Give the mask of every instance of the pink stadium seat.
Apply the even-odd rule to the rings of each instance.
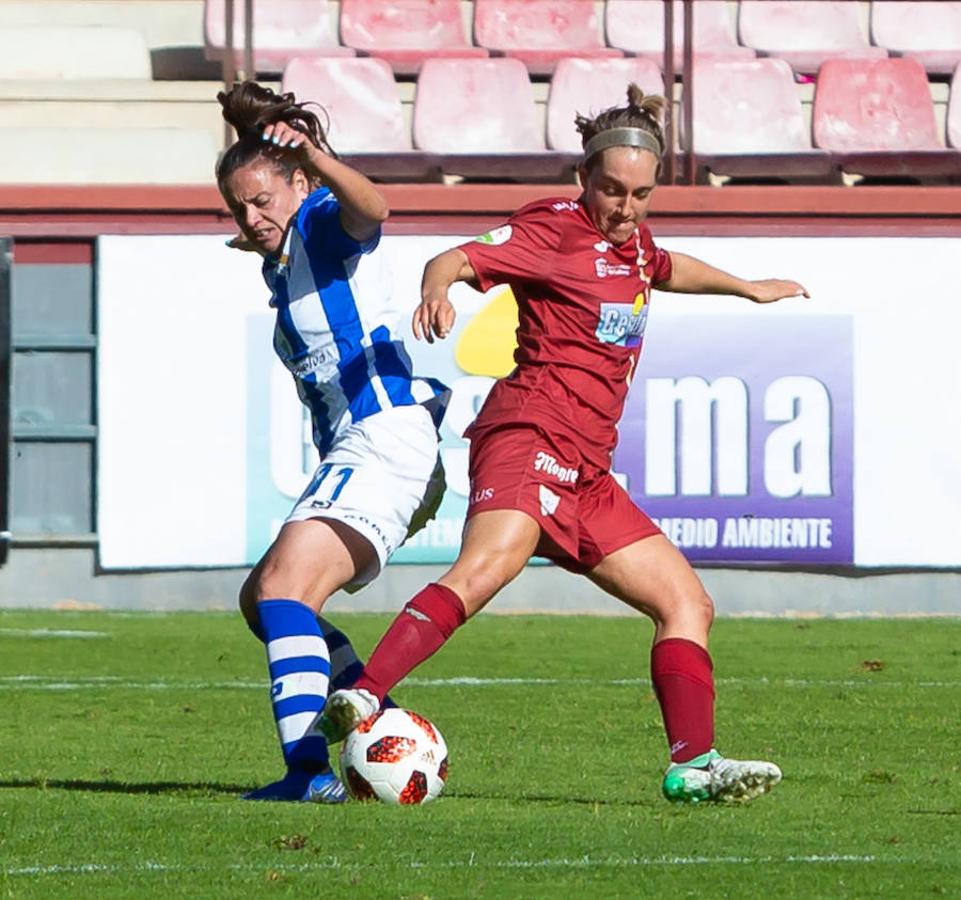
[[[835,154],[844,169],[857,174],[918,177],[961,173],[961,153],[945,149],[938,128],[926,73],[919,61],[906,59],[834,60],[824,63],[819,72],[813,114],[815,144]]]
[[[826,177],[831,171],[831,160],[828,154],[812,147],[810,129],[805,123],[800,98],[791,67],[781,59],[730,60],[703,58],[695,61],[693,92],[693,145],[701,167],[722,175],[757,177]],[[685,135],[683,143],[687,147],[690,143]]]
[[[294,58],[284,72],[282,87],[284,91],[293,91],[299,102],[311,101],[320,105],[325,112],[320,114],[321,123],[329,122],[327,133],[330,144],[336,152],[368,174],[385,177],[425,177],[437,174],[437,163],[426,154],[413,151],[409,127],[405,124],[399,92],[390,65],[381,59]]]
[[[254,4],[254,24],[253,35],[255,68],[261,72],[280,73],[294,56],[355,56],[355,50],[339,45],[331,26],[329,0],[262,0]],[[209,59],[223,59],[226,40],[225,27],[225,0],[205,0],[204,11],[205,51]],[[239,0],[233,0],[234,18],[234,42],[236,60],[239,65],[243,59],[244,27],[244,4]]]
[[[947,117],[947,125],[948,143],[953,147],[961,150],[961,65],[959,65],[952,76],[951,89]]]
[[[899,55],[919,60],[930,73],[950,74],[961,61],[961,2],[880,2],[874,1],[871,8],[871,32],[873,42]]]
[[[664,85],[660,70],[653,61],[645,59],[611,59],[593,60],[577,58],[570,58],[559,61],[551,81],[547,110],[547,143],[550,148],[568,153],[580,154],[582,141],[574,126],[576,113],[591,116],[609,107],[625,105],[628,84],[635,81],[647,94],[664,94]]]
[[[474,36],[476,43],[499,54],[522,60],[533,74],[550,74],[559,59],[568,56],[597,57],[623,57],[622,51],[604,45],[594,3],[589,0],[474,0]]]
[[[664,28],[664,0],[607,0],[605,27],[608,44],[654,61],[663,68]],[[696,53],[728,58],[754,58],[754,51],[738,45],[735,41],[727,3],[714,0],[694,0],[693,14],[694,30],[694,49]],[[683,10],[681,1],[674,0],[674,25],[675,71],[679,70],[683,62]]]
[[[526,67],[517,59],[459,60],[430,59],[424,62],[418,81],[413,123],[414,145],[420,149],[443,156],[444,172],[466,176],[520,178],[558,176],[563,168],[560,155],[547,151],[536,111],[533,90]]]
[[[799,72],[815,72],[824,60],[838,58],[876,58],[888,56],[885,49],[870,46],[860,20],[858,0],[741,0],[739,11],[739,41],[766,56],[774,56],[785,59]]]
[[[341,0],[340,33],[342,42],[363,54],[388,60],[398,74],[411,75],[416,74],[425,58],[464,57],[485,57],[489,56],[487,49],[471,46],[467,41],[459,0],[373,0]]]

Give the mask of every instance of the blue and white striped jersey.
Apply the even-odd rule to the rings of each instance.
[[[270,304],[277,310],[273,347],[294,378],[300,398],[311,413],[314,442],[322,456],[327,452],[340,430],[387,408],[420,404],[428,406],[439,426],[450,392],[440,381],[413,377],[411,361],[395,329],[404,311],[393,302],[390,276],[382,253],[377,251],[380,234],[361,244],[346,233],[340,222],[340,203],[329,189],[321,188],[308,195],[287,232],[280,257],[266,257],[262,273],[272,293]]]

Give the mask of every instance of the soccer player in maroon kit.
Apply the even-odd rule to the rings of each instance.
[[[770,789],[782,776],[774,763],[727,759],[714,750],[714,695],[712,664],[707,647],[714,605],[688,561],[635,504],[610,473],[618,423],[642,345],[651,288],[697,294],[734,294],[759,303],[808,294],[799,283],[779,280],[744,281],[685,255],[657,248],[644,221],[659,171],[665,141],[659,122],[664,98],[648,97],[631,84],[627,105],[576,121],[585,151],[579,174],[584,193],[575,201],[555,197],[525,205],[500,228],[431,260],[424,271],[422,301],[413,316],[413,333],[430,341],[449,334],[455,315],[447,296],[451,284],[462,280],[483,291],[502,283],[510,284],[520,309],[514,372],[496,384],[469,430],[471,492],[461,552],[449,572],[409,601],[382,638],[353,688],[332,694],[320,724],[334,742],[376,711],[387,691],[443,645],[457,627],[480,610],[538,554],[581,574],[656,623],[650,669],[672,756],[661,789],[674,801],[747,800]]]

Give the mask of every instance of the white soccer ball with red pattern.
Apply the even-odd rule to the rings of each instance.
[[[436,726],[419,714],[398,708],[390,708],[381,711],[363,722],[347,736],[342,746],[340,760],[343,780],[351,795],[358,800],[379,800],[392,804],[423,804],[436,798],[442,791],[447,778],[448,758],[446,743]]]

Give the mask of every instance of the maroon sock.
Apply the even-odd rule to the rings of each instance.
[[[434,654],[466,619],[465,609],[459,596],[452,590],[443,585],[433,583],[425,587],[409,602],[395,619],[376,647],[354,687],[368,690],[382,701],[386,694],[413,669]]]
[[[685,762],[711,750],[714,738],[714,706],[713,665],[708,651],[692,641],[678,638],[668,638],[657,643],[652,647],[651,668],[653,685],[661,709],[670,749],[672,762]]]

